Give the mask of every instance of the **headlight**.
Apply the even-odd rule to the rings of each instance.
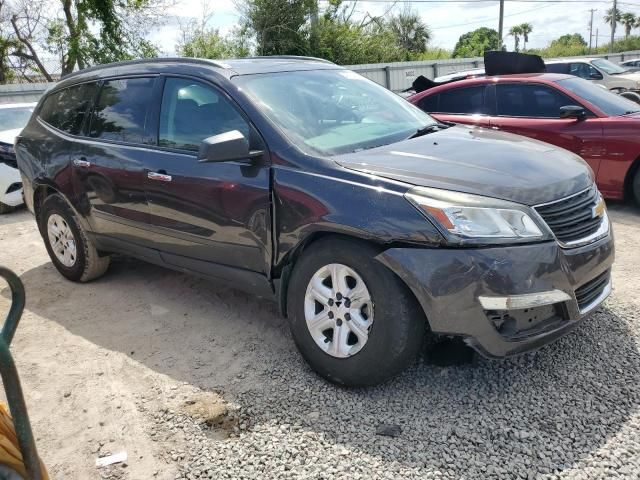
[[[531,208],[516,203],[475,195],[423,187],[415,187],[405,194],[406,198],[438,226],[448,240],[459,243],[507,243],[543,240],[552,237],[547,228]]]

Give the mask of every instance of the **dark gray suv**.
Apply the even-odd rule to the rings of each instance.
[[[356,74],[327,62],[307,58],[269,57],[218,62],[183,58],[136,61],[93,68],[66,77],[44,96],[15,144],[27,205],[34,214],[52,262],[64,277],[84,283],[105,273],[111,253],[124,253],[164,266],[218,280],[277,301],[290,322],[294,340],[309,364],[328,380],[345,385],[371,385],[390,378],[414,360],[427,334],[458,336],[486,356],[501,357],[534,349],[566,333],[605,299],[611,290],[610,271],[615,252],[607,212],[588,165],[574,154],[540,142],[492,130],[440,123],[394,94]]]

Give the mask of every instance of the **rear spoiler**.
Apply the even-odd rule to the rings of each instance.
[[[538,55],[524,54],[516,52],[492,51],[488,51],[484,53],[485,74],[488,76],[531,73],[541,73],[546,72],[546,67],[542,58]],[[445,82],[435,82],[420,74],[414,81],[410,87],[402,92],[414,91],[418,93],[425,91],[438,86],[461,80],[458,77]]]

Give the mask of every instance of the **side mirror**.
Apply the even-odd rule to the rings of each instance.
[[[209,137],[202,141],[199,149],[198,158],[199,162],[220,162],[252,158],[261,155],[263,151],[251,151],[248,140],[238,129]]]
[[[574,118],[578,120],[581,120],[587,117],[587,113],[583,107],[575,105],[568,105],[560,108],[560,118],[563,119]]]
[[[603,78],[602,74],[598,72],[591,72],[589,76],[589,79],[592,80],[602,80]]]

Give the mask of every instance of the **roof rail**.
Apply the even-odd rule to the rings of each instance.
[[[336,64],[328,60],[316,57],[307,56],[285,55],[270,55],[268,56],[262,56],[244,57],[247,59],[282,59],[291,60],[310,61],[314,61],[331,64]],[[234,59],[237,60],[241,60],[245,58]]]
[[[112,67],[142,64],[164,63],[171,62],[186,62],[194,64],[202,64],[226,69],[230,68],[226,64],[214,60],[188,57],[155,57],[153,58],[149,58],[123,61],[97,65],[70,73],[61,77],[61,80],[71,78],[77,75],[100,70]]]

